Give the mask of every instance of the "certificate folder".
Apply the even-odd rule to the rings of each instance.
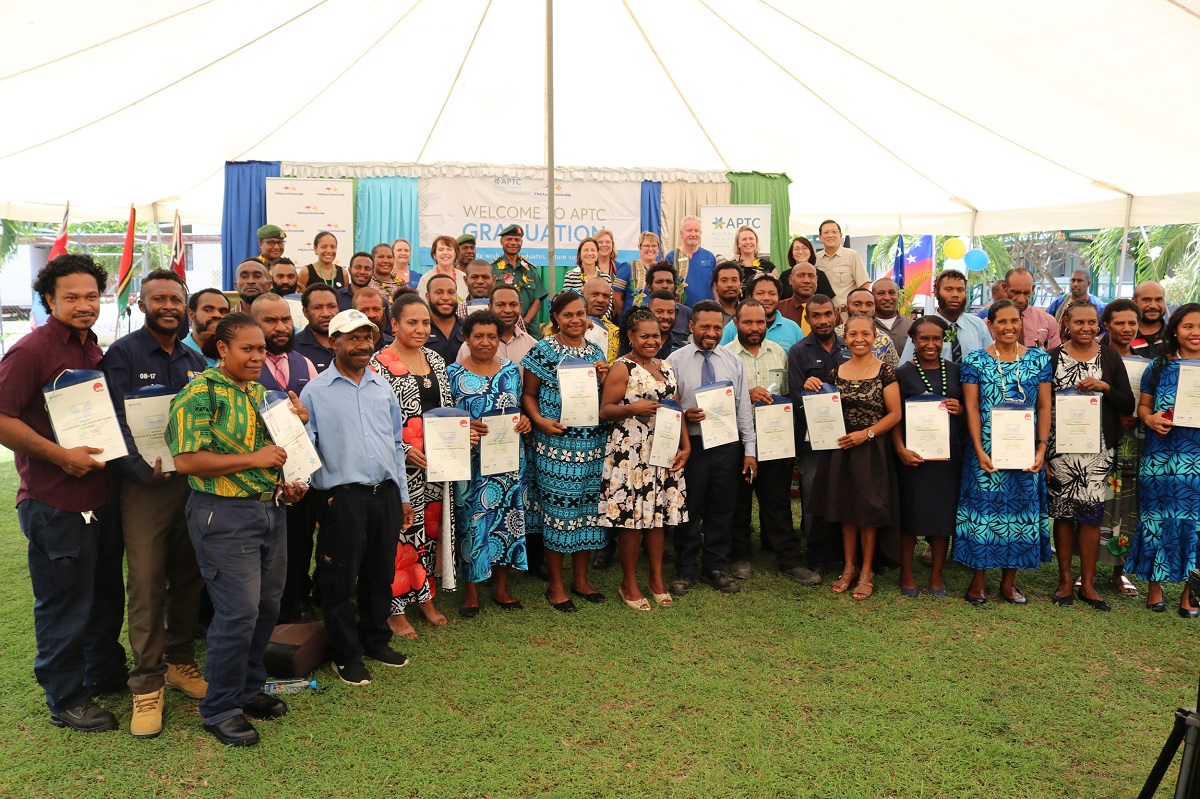
[[[557,367],[561,405],[559,422],[565,427],[593,427],[600,424],[599,413],[599,387],[594,363],[578,358],[564,358]]]
[[[813,451],[838,449],[838,439],[846,435],[845,424],[840,402],[840,393],[835,386],[824,383],[819,391],[804,391],[802,397],[808,432],[808,439]]]
[[[65,449],[87,446],[103,450],[91,456],[97,461],[106,462],[128,455],[127,447],[117,419],[105,376],[102,372],[87,370],[64,370],[55,380],[43,387],[46,408],[57,443]]]
[[[794,405],[790,399],[772,394],[773,403],[755,402],[755,424],[757,451],[757,460],[761,462],[795,457],[794,415]]]
[[[905,400],[905,446],[926,461],[949,460],[951,451],[950,430],[950,415],[944,405],[946,397],[932,393],[926,393]]]
[[[168,386],[153,384],[125,394],[123,399],[126,423],[135,442],[139,455],[152,467],[157,457],[161,459],[161,472],[174,472],[174,461],[164,437],[171,404],[178,390]]]
[[[470,439],[470,417],[467,412],[456,408],[436,408],[422,414],[427,477],[428,482],[447,482],[471,479]]]
[[[520,468],[520,436],[514,429],[520,418],[520,411],[516,408],[508,410],[495,410],[484,413],[481,419],[488,427],[488,433],[480,439],[480,463],[482,476],[518,472]]]

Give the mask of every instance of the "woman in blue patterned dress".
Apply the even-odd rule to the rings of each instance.
[[[605,602],[605,596],[591,587],[587,579],[589,552],[606,546],[606,533],[598,524],[598,508],[607,426],[566,427],[560,423],[561,401],[557,368],[564,359],[573,358],[593,362],[600,382],[609,368],[599,347],[583,338],[588,322],[584,298],[575,292],[561,292],[552,302],[550,313],[553,335],[542,340],[521,360],[524,368],[523,407],[532,424],[535,455],[532,474],[536,489],[533,512],[541,518],[550,581],[546,599],[557,610],[568,613],[577,610],[568,596],[563,579],[564,554],[572,554],[573,576],[571,592],[593,603]]]
[[[1148,429],[1141,458],[1138,488],[1140,519],[1135,537],[1127,555],[1126,570],[1148,581],[1147,607],[1157,613],[1166,609],[1162,582],[1180,582],[1187,579],[1189,570],[1197,568],[1197,538],[1200,531],[1200,429],[1177,426],[1172,422],[1183,361],[1200,359],[1200,304],[1190,303],[1180,307],[1171,317],[1163,337],[1163,352],[1143,374],[1138,416]],[[1200,613],[1197,597],[1186,586],[1180,598],[1179,613],[1183,618],[1196,618]]]
[[[467,587],[459,613],[466,618],[477,616],[479,609],[478,585],[495,575],[491,598],[503,610],[521,610],[524,606],[509,593],[507,585],[509,569],[527,570],[527,562],[524,537],[526,500],[525,466],[523,447],[519,471],[487,475],[481,474],[480,452],[476,447],[472,453],[472,480],[459,483],[455,492],[457,524],[460,534],[458,559]],[[518,366],[509,360],[497,357],[501,320],[490,309],[470,314],[461,326],[469,353],[465,360],[447,367],[451,396],[456,407],[471,414],[473,434],[488,435],[488,424],[512,424],[516,434],[529,433],[530,421],[520,412],[521,376]],[[480,421],[484,415],[495,412],[504,414]]]
[[[1016,568],[1036,570],[1051,558],[1046,484],[1043,469],[1048,445],[1052,400],[1051,393],[1052,375],[1049,355],[1044,350],[1024,347],[1020,342],[1023,330],[1020,313],[1011,300],[1000,300],[990,307],[987,320],[995,343],[964,356],[961,377],[968,429],[973,446],[966,447],[953,549],[953,559],[975,571],[964,598],[976,606],[986,601],[986,569],[1001,568],[1002,574],[999,593],[1006,602],[1025,605],[1027,600],[1015,587]],[[1003,402],[1026,407],[1035,412],[1036,444],[1030,466],[1024,470],[997,470],[990,457],[992,409]]]

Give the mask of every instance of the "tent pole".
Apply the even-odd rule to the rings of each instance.
[[[1123,278],[1124,270],[1126,263],[1126,252],[1128,248],[1128,241],[1131,216],[1131,211],[1133,196],[1127,193],[1122,245],[1120,252],[1120,259],[1117,279],[1119,283]],[[1137,281],[1135,274],[1134,284],[1136,285]]]
[[[547,258],[550,296],[553,297],[557,290],[555,244],[556,237],[555,194],[554,125],[553,14],[553,0],[546,0],[546,53],[545,76],[546,85],[545,106],[545,134],[546,138],[547,184],[547,225],[549,234],[547,241]]]

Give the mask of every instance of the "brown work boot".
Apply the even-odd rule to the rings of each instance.
[[[133,736],[141,738],[155,738],[162,732],[163,722],[164,688],[159,688],[156,692],[145,694],[137,694],[133,696],[133,714],[130,723],[130,731]]]
[[[204,698],[209,686],[194,664],[168,664],[165,679],[165,684],[180,691],[190,698],[198,700]]]

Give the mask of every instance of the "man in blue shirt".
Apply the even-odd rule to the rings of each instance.
[[[328,325],[335,352],[334,364],[305,387],[300,400],[310,411],[306,428],[324,466],[312,475],[312,486],[319,494],[319,531],[317,543],[317,576],[334,673],[347,685],[369,685],[371,676],[362,661],[364,656],[394,669],[407,665],[407,658],[388,646],[392,633],[388,625],[398,533],[412,524],[413,516],[404,475],[403,417],[395,394],[379,375],[366,368],[373,351],[377,326],[358,310],[340,311]]]
[[[154,385],[168,388],[170,397],[206,368],[205,357],[178,341],[175,334],[185,317],[186,290],[182,279],[171,270],[154,270],[143,279],[138,306],[145,316],[144,326],[112,343],[102,361],[118,420],[129,454],[111,464],[117,474],[123,537],[127,561],[128,626],[133,663],[128,682],[134,698],[130,732],[136,737],[153,738],[162,732],[165,685],[174,687],[193,699],[203,699],[208,686],[196,668],[194,643],[203,584],[186,524],[184,507],[190,494],[189,482],[163,466],[161,457],[143,456],[127,422],[125,396]]]
[[[777,312],[782,285],[774,275],[761,273],[753,278],[750,285],[749,296],[760,303],[765,310],[767,327],[765,338],[780,345],[786,353],[804,337],[798,324]],[[737,324],[735,320],[727,323],[723,330],[721,344],[725,346],[738,338]]]
[[[725,594],[740,591],[738,583],[726,574],[732,544],[731,529],[737,493],[728,489],[740,480],[753,481],[757,472],[756,445],[752,409],[742,363],[736,354],[718,345],[722,324],[721,307],[711,300],[703,300],[693,307],[692,326],[693,342],[672,353],[667,359],[674,369],[693,449],[685,468],[688,496],[689,520],[675,529],[676,577],[669,590],[678,597],[686,594],[696,582],[700,554],[703,549],[703,561],[699,579]],[[696,391],[706,385],[728,380],[735,402],[739,440],[705,448],[700,425],[706,413],[696,405]]]
[[[217,324],[221,318],[230,312],[230,305],[223,292],[215,288],[205,288],[192,295],[188,301],[187,316],[191,331],[181,342],[203,356],[207,367],[217,366],[219,360],[215,355],[215,344],[213,340]],[[212,356],[204,352],[205,345],[211,347]]]
[[[788,385],[795,412],[796,464],[800,479],[803,518],[802,525],[806,539],[811,543],[814,520],[809,510],[815,475],[820,459],[820,453],[813,450],[807,439],[807,427],[803,407],[804,385],[808,378],[815,376],[827,383],[831,382],[834,368],[849,359],[849,352],[844,342],[835,332],[837,316],[832,298],[815,293],[810,299],[806,309],[811,333],[788,351]],[[810,544],[807,554],[809,569],[819,576],[823,576],[826,564],[834,554],[826,551],[815,552]]]
[[[943,270],[934,281],[934,291],[938,306],[936,314],[950,325],[943,348],[943,358],[961,363],[964,355],[972,351],[985,348],[992,343],[992,337],[984,320],[973,314],[965,312],[967,305],[967,280],[964,274],[956,270]],[[914,359],[914,345],[910,338],[900,358],[901,364]]]
[[[1060,320],[1062,316],[1061,312],[1069,301],[1090,301],[1097,309],[1097,313],[1102,315],[1106,304],[1098,296],[1091,294],[1089,290],[1093,280],[1088,270],[1080,268],[1073,271],[1070,278],[1070,290],[1068,294],[1061,295],[1053,300],[1046,309],[1048,313]]]
[[[691,308],[698,302],[711,299],[712,270],[716,265],[715,255],[700,246],[701,236],[701,220],[694,216],[686,216],[681,220],[679,232],[681,246],[667,255],[667,261],[673,264],[677,272],[680,301]]]
[[[309,360],[320,374],[328,368],[334,357],[331,340],[328,331],[331,320],[338,311],[337,293],[333,287],[325,283],[314,283],[306,288],[302,295],[302,311],[308,323],[305,329],[295,335],[294,349]]]

